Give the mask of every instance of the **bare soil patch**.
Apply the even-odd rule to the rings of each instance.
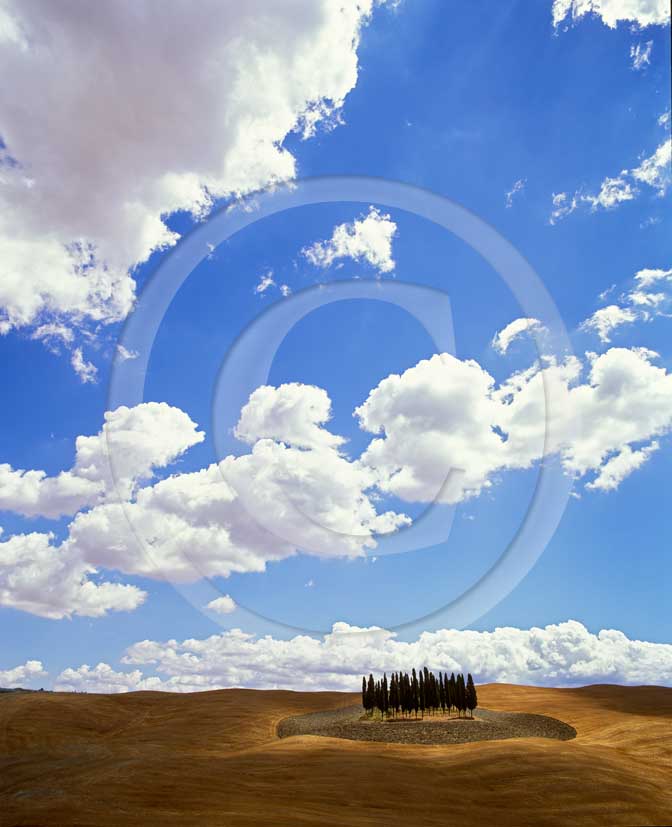
[[[499,712],[480,708],[476,710],[473,719],[441,716],[428,716],[423,719],[368,720],[362,719],[363,709],[359,704],[340,709],[323,711],[286,718],[278,724],[277,735],[281,738],[299,735],[315,735],[353,740],[409,744],[458,744],[471,742],[535,737],[550,738],[565,741],[576,737],[576,730],[571,726],[557,719],[545,715],[514,712]]]

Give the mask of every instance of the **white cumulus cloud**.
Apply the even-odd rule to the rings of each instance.
[[[592,354],[584,365],[574,357],[561,364],[550,361],[515,375],[497,387],[493,378],[475,360],[462,361],[449,354],[438,354],[401,374],[385,378],[356,412],[362,428],[376,435],[360,459],[376,473],[380,489],[410,501],[441,501],[455,504],[490,487],[503,470],[527,468],[545,456],[558,455],[567,472],[577,477],[601,473],[604,465],[627,445],[635,446],[672,430],[672,374],[652,363],[657,355],[644,349],[612,348],[599,356]]]
[[[581,324],[583,329],[596,331],[601,341],[606,343],[610,342],[610,338],[612,331],[626,324],[630,324],[636,321],[638,317],[635,311],[627,307],[622,307],[612,304],[598,310]]]
[[[503,355],[507,352],[512,342],[521,337],[525,334],[539,332],[544,329],[540,321],[533,318],[518,318],[510,323],[493,337],[491,344],[494,349],[499,353]]]
[[[269,270],[266,273],[262,274],[259,280],[254,289],[255,294],[264,294],[270,287],[275,286],[276,282],[273,278],[273,272]]]
[[[624,479],[645,463],[653,453],[660,448],[658,441],[654,441],[640,450],[634,450],[627,444],[622,450],[615,454],[604,464],[595,480],[587,484],[586,488],[597,489],[607,491],[616,489]]]
[[[147,484],[156,468],[168,465],[204,436],[186,413],[162,403],[148,403],[107,413],[105,426],[97,436],[77,438],[74,468],[50,479],[42,472],[0,467],[0,505],[21,514],[53,517],[80,509],[59,546],[49,534],[16,535],[1,545],[5,576],[4,603],[55,618],[73,612],[94,614],[96,609],[87,607],[85,597],[97,601],[109,593],[120,599],[123,587],[97,586],[88,576],[100,568],[149,577],[189,582],[208,576],[227,576],[233,572],[261,572],[269,561],[280,560],[301,551],[329,557],[353,557],[376,545],[376,534],[387,533],[410,522],[404,514],[377,511],[372,490],[377,479],[371,470],[337,451],[342,440],[320,427],[328,419],[331,403],[325,392],[312,386],[288,385],[278,388],[260,387],[243,409],[236,432],[252,444],[249,454],[230,456],[201,470],[175,474],[154,484]],[[44,591],[46,583],[67,568],[69,573],[52,594]]]
[[[95,383],[97,380],[97,367],[92,363],[85,360],[81,347],[74,349],[71,356],[71,364],[76,374],[82,383]]]
[[[224,595],[215,599],[214,599],[207,604],[206,608],[218,614],[229,614],[236,610],[236,602],[228,595]]]
[[[150,479],[155,469],[167,466],[192,446],[202,441],[205,437],[186,413],[165,403],[147,402],[131,408],[123,406],[105,413],[105,422],[100,432],[93,436],[79,436],[76,440],[75,461],[72,469],[49,478],[44,471],[15,469],[7,464],[0,464],[0,509],[17,512],[25,516],[41,516],[53,518],[72,514],[103,499],[106,494],[116,498],[129,496],[137,483]]]
[[[391,272],[395,266],[392,250],[392,243],[397,230],[397,225],[388,215],[371,206],[368,213],[349,223],[341,224],[335,227],[331,239],[317,242],[303,249],[303,255],[315,266],[325,268],[331,266],[337,259],[350,258],[356,261],[365,261],[381,273]]]
[[[571,686],[595,683],[647,684],[672,684],[672,645],[630,640],[622,631],[606,629],[594,634],[579,622],[572,620],[539,628],[523,629],[504,627],[488,632],[446,629],[422,633],[417,639],[407,642],[397,640],[395,633],[377,627],[359,628],[343,622],[335,623],[331,632],[320,639],[301,634],[288,640],[257,636],[235,629],[200,640],[143,641],[130,646],[121,662],[136,669],[128,672],[116,671],[106,664],[66,669],[56,680],[57,690],[122,691],[151,688],[172,691],[190,691],[239,686],[270,689],[360,691],[362,674],[377,674],[426,666],[436,672],[471,672],[477,683],[502,682],[548,686]],[[143,677],[142,669],[155,670],[160,677]]]
[[[0,545],[0,603],[50,617],[98,614],[139,605],[145,595],[134,587],[99,581],[98,569],[189,583],[205,577],[264,571],[267,564],[302,552],[324,557],[354,557],[376,547],[377,537],[411,523],[405,514],[379,510],[381,492],[409,501],[459,502],[490,488],[505,470],[529,468],[547,456],[558,456],[568,474],[586,478],[589,488],[611,491],[657,447],[657,440],[672,430],[672,375],[655,364],[656,354],[642,348],[612,348],[602,354],[556,362],[548,357],[499,384],[476,362],[441,353],[381,382],[355,412],[362,428],[375,436],[359,459],[350,459],[342,450],[343,440],[326,429],[332,403],[323,389],[297,384],[258,388],[244,407],[234,433],[251,445],[249,452],[153,482],[154,469],[168,465],[204,437],[186,413],[165,404],[151,403],[110,412],[99,435],[77,438],[74,466],[52,478],[41,472],[0,467],[0,502],[4,508],[28,515],[57,516],[80,508],[59,545],[50,534],[17,534]],[[642,270],[636,280],[642,291],[665,282],[667,271]]]
[[[672,270],[645,268],[636,273],[629,288],[618,298],[619,304],[613,303],[597,310],[581,324],[580,329],[596,332],[602,342],[609,342],[614,331],[637,322],[647,322],[659,317],[669,317],[672,306]],[[603,299],[611,290],[599,295]]]
[[[94,668],[85,663],[76,669],[68,668],[62,671],[56,680],[54,687],[56,691],[68,691],[111,694],[117,694],[130,691],[157,690],[162,688],[162,680],[155,678],[143,678],[141,670],[134,670],[130,672],[123,672],[115,671],[110,665],[100,662]],[[198,691],[189,688],[182,691]]]
[[[652,155],[643,159],[636,167],[622,170],[617,176],[605,178],[596,194],[587,193],[580,189],[572,195],[566,192],[554,193],[552,199],[552,210],[549,223],[554,224],[583,207],[595,212],[602,210],[612,210],[624,203],[635,199],[642,193],[638,185],[643,184],[652,189],[659,198],[664,196],[672,181],[672,140],[668,137],[660,144]]]
[[[37,660],[28,660],[23,664],[7,670],[0,670],[0,687],[7,688],[27,687],[31,683],[37,680],[47,678],[48,674],[44,669],[41,661]]]
[[[344,442],[343,438],[329,432],[324,426],[331,417],[331,401],[326,391],[321,388],[298,383],[288,383],[278,387],[262,386],[255,390],[242,410],[235,431],[235,437],[251,445],[260,439],[269,438],[301,448],[336,448]]]
[[[15,535],[0,543],[0,606],[17,609],[47,618],[58,619],[74,615],[99,617],[110,611],[130,611],[142,604],[147,594],[136,587],[97,579],[95,567],[83,561],[78,553],[71,548],[57,547],[52,544],[53,536],[41,533]]]
[[[375,534],[388,532],[408,522],[408,517],[390,512],[379,514],[367,491],[376,481],[370,470],[348,460],[332,450],[302,450],[266,439],[258,441],[248,455],[229,457],[198,472],[179,474],[139,490],[136,499],[123,505],[103,504],[77,516],[70,527],[67,543],[92,564],[133,574],[190,582],[205,576],[227,576],[233,572],[261,572],[269,561],[280,560],[302,551],[328,557],[357,556],[376,545]]]
[[[61,7],[48,1],[3,0],[0,36],[0,74],[5,80],[0,110],[0,332],[58,322],[72,328],[119,322],[131,311],[135,297],[134,268],[155,251],[174,245],[179,237],[166,223],[166,216],[183,210],[198,218],[207,214],[216,199],[253,190],[295,176],[295,159],[282,142],[295,129],[308,138],[321,123],[334,126],[345,98],[358,82],[357,52],[361,30],[379,0],[290,0],[280,3],[257,0],[239,4],[205,0],[195,5],[169,0],[139,4],[129,1]]]
[[[642,28],[653,25],[664,25],[670,21],[670,10],[668,0],[553,0],[552,10],[553,24],[557,27],[569,17],[575,21],[587,15],[593,15],[601,19],[604,24],[611,28],[616,28],[620,22],[628,22],[633,23]]]

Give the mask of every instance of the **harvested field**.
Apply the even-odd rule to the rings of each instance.
[[[566,741],[576,737],[576,730],[563,722],[547,716],[527,713],[503,712],[481,709],[475,711],[474,719],[442,716],[428,716],[423,719],[362,720],[363,709],[359,704],[341,709],[288,717],[279,723],[277,733],[280,738],[301,735],[315,735],[353,740],[408,744],[458,744],[479,741],[540,737]]]
[[[457,821],[463,826],[489,824],[520,827],[659,825],[672,823],[672,688],[593,686],[577,689],[553,689],[495,684],[478,686],[479,700],[487,710],[542,715],[564,721],[576,730],[576,738],[565,741],[541,736],[434,745],[365,741],[301,735],[277,738],[277,725],[286,718],[350,707],[359,702],[359,694],[226,690],[183,695],[154,692],[108,695],[48,693],[6,693],[0,696],[0,824],[4,827],[206,827],[256,827],[272,823],[273,827],[387,827],[406,822],[434,827]]]

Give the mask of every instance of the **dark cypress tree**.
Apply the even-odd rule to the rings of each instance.
[[[390,679],[389,694],[389,708],[394,718],[396,715],[397,704],[396,683],[396,676],[393,672]]]
[[[405,673],[403,678],[404,692],[404,712],[409,716],[412,708],[411,685],[409,674]]]
[[[419,685],[417,676],[415,668],[412,669],[411,686],[411,695],[412,709],[414,710],[416,719],[417,717],[419,706]]]
[[[370,715],[372,715],[375,704],[375,686],[374,679],[371,673],[368,680],[367,691],[367,710]]]
[[[429,711],[431,711],[431,693],[430,674],[428,668],[425,666],[422,671],[422,673],[424,680],[424,692],[425,696],[424,698],[425,708]]]
[[[362,705],[365,711],[368,711],[367,707],[368,703],[367,690],[367,684],[366,677],[362,677],[362,689],[361,693]]]
[[[457,705],[459,714],[463,713],[466,709],[465,687],[464,676],[460,673],[457,677],[456,683],[457,691]]]
[[[418,696],[419,706],[423,719],[426,706],[426,687],[424,675],[422,671],[419,671],[419,677]]]
[[[385,672],[384,674],[381,686],[381,697],[382,703],[381,712],[384,717],[387,717],[388,712],[389,708],[389,692],[387,678]]]
[[[403,711],[402,696],[402,690],[403,692],[401,677],[401,673],[397,673],[396,680],[396,696],[397,704],[396,709],[397,713],[401,712]]]
[[[395,673],[393,677],[394,677],[394,710],[395,716],[399,713],[401,705],[401,689],[399,677],[399,673]]]
[[[452,673],[448,683],[448,697],[449,713],[456,705],[456,681],[454,673]]]
[[[473,711],[477,706],[477,694],[475,685],[471,674],[469,672],[467,679],[466,690],[465,694],[466,708],[469,709],[472,719],[473,717]]]

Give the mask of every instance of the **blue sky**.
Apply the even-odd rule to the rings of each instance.
[[[374,9],[356,50],[360,73],[343,98],[339,124],[319,123],[309,138],[290,131],[276,139],[295,160],[294,177],[357,175],[396,180],[433,191],[469,209],[508,240],[536,271],[558,308],[587,381],[591,352],[604,355],[610,348],[655,350],[641,359],[665,372],[672,370],[667,296],[645,314],[632,301],[637,272],[656,271],[648,289],[672,292],[668,158],[651,174],[636,171],[670,140],[669,25],[638,25],[634,18],[611,28],[598,12],[553,26],[551,2],[406,2]],[[6,543],[0,543],[1,676],[26,661],[39,660],[44,671],[19,673],[21,680],[49,686],[64,669],[102,662],[125,675],[134,663],[147,675],[175,676],[163,659],[121,658],[138,641],[205,639],[234,628],[281,641],[304,631],[318,638],[337,623],[397,630],[397,640],[415,641],[421,633],[445,629],[440,610],[485,574],[517,533],[534,492],[541,463],[558,463],[557,454],[487,473],[492,487],[437,508],[453,527],[445,543],[387,556],[387,540],[355,557],[297,552],[252,571],[210,576],[211,585],[180,583],[89,558],[94,582],[129,584],[147,593],[143,603],[130,611],[112,609],[96,617],[60,607],[55,618],[45,594],[60,583],[38,585],[43,597],[12,593],[12,558]],[[190,274],[164,315],[149,357],[143,401],[164,403],[185,413],[206,435],[142,478],[139,489],[172,475],[196,472],[229,455],[246,456],[252,447],[231,435],[216,445],[212,399],[221,365],[237,338],[262,314],[321,282],[356,279],[416,284],[440,290],[450,298],[457,360],[474,363],[498,384],[535,363],[533,338],[520,335],[502,355],[491,345],[494,335],[525,314],[499,274],[465,242],[416,215],[384,204],[347,202],[299,207],[256,221],[213,250]],[[590,473],[579,475],[559,526],[533,570],[505,598],[470,621],[472,630],[543,627],[574,620],[586,626],[588,638],[603,629],[619,629],[627,638],[666,645],[672,638],[666,600],[670,579],[669,471],[672,421],[664,422],[664,379],[658,389],[638,388],[629,404],[649,423],[647,402],[657,398],[656,423],[630,443],[633,451],[657,447],[610,491],[584,488],[616,451],[612,449]],[[46,301],[40,313],[12,323],[0,341],[5,393],[0,432],[0,461],[15,469],[42,469],[49,478],[73,467],[76,437],[99,433],[108,404],[113,356],[130,307],[115,321]],[[332,403],[328,430],[345,438],[342,455],[356,461],[372,439],[352,413],[386,377],[407,371],[438,352],[429,334],[407,311],[380,301],[352,299],[323,306],[302,319],[284,339],[273,359],[268,384],[275,388],[288,383],[324,388]],[[364,220],[373,206],[378,221],[396,225],[388,250],[393,268],[372,263],[371,254],[339,256],[329,267],[313,264],[305,250],[331,239],[336,227]],[[52,533],[54,550],[67,539],[76,510],[59,518],[21,515],[25,508],[7,480],[2,541],[33,532]],[[380,483],[372,501],[379,514],[389,509],[416,518],[427,505]],[[169,230],[185,238],[232,198],[215,199],[197,220],[185,210],[161,210]],[[180,251],[155,245],[149,256],[131,258],[138,294],[166,260]],[[65,688],[141,688],[136,679],[89,677],[80,671],[55,682]],[[280,686],[283,675],[248,674],[238,662],[226,675],[213,673],[203,687],[239,682]],[[0,131],[9,154],[29,169],[34,158],[22,158],[20,138],[34,148],[6,110]],[[633,315],[601,338],[585,321],[607,305]],[[221,137],[210,122],[191,127],[205,154]],[[218,592],[232,596],[237,609],[219,616],[202,608]],[[72,360],[77,348],[98,373],[90,382]],[[659,682],[672,675],[669,647],[661,647]],[[59,338],[36,333],[48,321],[73,331]],[[638,682],[637,664],[629,672],[616,667],[606,678]],[[635,69],[631,48],[650,49],[648,62]],[[553,210],[575,197],[574,208],[552,220]],[[601,187],[608,178],[615,179],[616,201]],[[653,683],[656,667],[642,666],[641,674]],[[324,684],[346,687],[347,674]],[[274,282],[262,291],[256,289],[268,274]],[[0,299],[18,305],[7,289]],[[625,383],[614,400],[631,393]]]

